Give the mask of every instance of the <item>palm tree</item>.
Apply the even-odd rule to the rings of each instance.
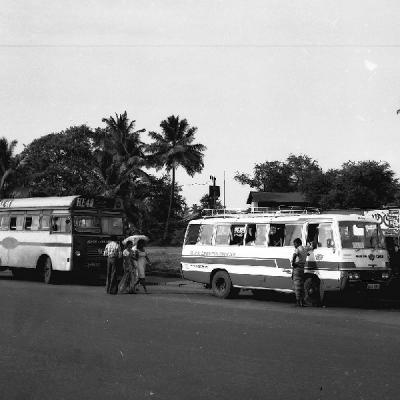
[[[4,194],[7,180],[14,171],[14,158],[13,154],[18,141],[14,140],[10,142],[3,136],[0,140],[0,199]]]
[[[148,174],[142,168],[146,166],[145,149],[145,145],[140,139],[140,135],[145,129],[134,131],[136,121],[130,121],[126,111],[122,114],[116,114],[115,117],[103,118],[102,121],[106,123],[106,129],[101,131],[97,131],[97,149],[94,151],[97,157],[100,179],[103,183],[103,194],[110,196],[120,195],[124,196],[128,194],[129,186],[132,182],[139,178],[147,178]]]
[[[172,174],[170,197],[168,212],[163,238],[164,242],[166,240],[174,198],[175,184],[175,174],[178,167],[184,168],[188,175],[192,176],[196,173],[201,172],[204,166],[203,159],[204,155],[203,153],[206,148],[203,144],[194,144],[195,136],[198,128],[189,126],[187,119],[181,119],[177,116],[171,115],[167,119],[162,121],[160,125],[162,132],[161,134],[154,132],[149,132],[149,136],[155,141],[148,146],[153,162],[157,169],[166,168],[166,170]]]

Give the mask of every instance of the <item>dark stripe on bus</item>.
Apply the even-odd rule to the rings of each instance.
[[[246,258],[212,257],[184,256],[182,258],[182,262],[196,264],[211,264],[234,265],[256,266],[271,267],[276,267],[288,269],[292,267],[289,259],[285,258],[264,259]],[[309,261],[307,264],[306,269],[311,270],[330,270],[353,269],[355,268],[355,262],[343,262],[321,261]]]

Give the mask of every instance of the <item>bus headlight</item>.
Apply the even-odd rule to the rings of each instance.
[[[360,278],[360,274],[356,272],[349,272],[348,274],[348,278],[351,280],[359,280]]]
[[[81,254],[82,253],[78,250],[76,250],[75,253],[75,255],[79,257]]]
[[[389,279],[390,275],[390,273],[388,272],[382,272],[382,279]]]

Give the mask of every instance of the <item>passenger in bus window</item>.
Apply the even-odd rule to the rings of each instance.
[[[256,234],[256,230],[255,226],[251,225],[249,225],[247,229],[245,244],[246,246],[250,246],[255,245]]]
[[[53,217],[52,226],[52,231],[56,232],[59,231],[59,224],[58,217]]]
[[[65,231],[66,233],[70,233],[71,231],[71,221],[68,217],[65,222]]]
[[[269,246],[275,246],[279,247],[283,246],[284,234],[284,226],[279,226],[275,225],[270,227],[269,238]]]
[[[244,226],[232,226],[231,231],[231,238],[230,245],[243,245],[244,235]]]

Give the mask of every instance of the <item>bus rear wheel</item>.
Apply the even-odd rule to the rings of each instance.
[[[216,297],[223,298],[227,298],[232,297],[239,291],[233,287],[229,274],[225,271],[217,271],[213,276],[211,284],[213,292]]]
[[[306,305],[309,306],[321,306],[323,298],[322,297],[323,291],[322,293],[320,282],[318,279],[311,277],[305,279],[304,286],[305,295],[304,300]]]

